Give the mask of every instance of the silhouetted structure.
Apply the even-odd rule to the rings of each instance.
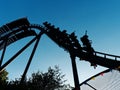
[[[120,56],[112,55],[104,53],[98,52],[97,52],[91,47],[91,43],[89,39],[88,40],[88,36],[86,33],[82,38],[81,36],[81,40],[83,44],[83,46],[81,46],[77,38],[77,37],[73,31],[70,35],[69,33],[68,35],[67,30],[65,30],[61,31],[59,28],[55,28],[55,26],[50,24],[51,23],[45,22],[44,21],[43,26],[35,24],[30,24],[27,18],[22,18],[17,20],[2,26],[1,28],[0,26],[0,50],[4,50],[3,51],[0,61],[0,71],[3,69],[10,63],[19,55],[34,42],[36,42],[34,46],[33,51],[32,51],[29,59],[23,74],[23,76],[21,80],[21,84],[23,82],[30,65],[36,49],[40,40],[41,36],[44,34],[45,34],[51,39],[59,46],[69,53],[71,58],[72,66],[73,70],[73,74],[75,83],[75,88],[78,88],[76,89],[80,90],[79,83],[79,82],[76,65],[75,58],[77,57],[81,59],[79,60],[84,60],[89,62],[94,66],[97,64],[108,68],[115,69],[119,69],[120,63],[117,59],[120,58]],[[6,47],[12,43],[28,36],[33,36],[34,38],[29,42],[20,50],[13,56],[7,61],[3,64],[2,64],[5,52],[6,52]],[[114,59],[107,58],[109,57],[107,56],[114,58]],[[36,29],[40,32],[35,32],[37,31],[34,29]],[[103,55],[103,57],[98,55]]]

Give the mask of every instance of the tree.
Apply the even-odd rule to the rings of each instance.
[[[33,87],[31,88],[34,88],[36,90],[40,89],[41,90],[53,90],[57,88],[63,87],[64,85],[65,80],[63,80],[63,79],[65,75],[62,75],[62,74],[58,66],[54,66],[56,67],[53,69],[50,67],[49,67],[47,72],[44,73],[39,71],[37,73],[33,73],[31,77],[30,79],[29,77],[29,83],[32,85],[29,85]]]
[[[1,71],[0,74],[0,83],[4,83],[7,82],[8,78],[8,76],[7,78],[8,72],[5,70],[7,69],[5,69]]]
[[[49,67],[47,71],[48,72],[43,72],[37,71],[39,72],[33,73],[31,74],[30,78],[27,79],[23,82],[25,83],[20,84],[20,79],[16,79],[15,81],[10,81],[7,85],[7,87],[3,90],[62,90],[59,88],[65,88],[67,85],[65,83],[66,80],[64,80],[64,76],[58,66],[56,66],[53,68]],[[63,89],[66,90],[70,90],[68,89]]]
[[[0,90],[4,90],[3,89],[7,83],[8,77],[7,78],[8,73],[5,68],[4,70],[0,71]]]

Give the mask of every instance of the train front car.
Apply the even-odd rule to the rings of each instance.
[[[17,39],[17,35],[19,37],[20,35],[18,35],[18,34],[22,33],[23,34],[27,32],[29,34],[31,33],[32,32],[30,29],[30,33],[27,31],[29,31],[28,28],[30,24],[27,18],[21,18],[19,19],[18,19],[9,23],[6,24],[1,27],[0,28],[0,51],[2,49],[6,39],[7,39],[7,45],[9,45],[9,44],[14,42],[15,41],[18,39],[20,38],[18,38]],[[16,40],[13,39],[15,38],[11,38],[12,36],[16,37],[16,39]],[[29,36],[31,35],[28,35],[28,37]],[[24,36],[22,35],[20,36]]]
[[[30,24],[27,18],[22,18],[17,20],[16,20],[12,22],[6,24],[10,30],[11,29],[12,29],[23,26],[29,26]]]
[[[25,27],[26,25],[26,27],[30,25],[30,24],[27,18],[21,18],[17,20],[16,20],[6,24],[7,25],[2,25],[4,26],[0,27],[0,37],[4,36],[10,32],[17,30],[18,28]]]

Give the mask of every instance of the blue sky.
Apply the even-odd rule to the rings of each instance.
[[[60,27],[61,30],[66,29],[68,33],[75,31],[75,32],[78,37],[78,39],[84,35],[86,30],[88,31],[89,38],[92,40],[92,44],[93,48],[97,51],[114,54],[116,55],[120,55],[120,44],[119,40],[120,36],[120,1],[118,0],[18,0],[1,0],[0,3],[0,12],[1,10],[0,19],[0,24],[1,26],[11,21],[18,19],[18,18],[27,17],[30,22],[33,23],[37,24],[41,24],[46,21],[47,21],[53,24],[57,27]],[[59,65],[59,66],[64,74],[66,74],[66,79],[68,79],[68,83],[69,83],[73,86],[72,68],[70,59],[69,54],[59,47],[45,35],[43,35],[43,36],[38,47],[35,55],[34,60],[33,60],[28,73],[28,77],[32,72],[35,72],[39,70],[42,71],[46,71],[49,66]],[[29,54],[32,47],[31,45],[26,51],[7,67],[9,74],[10,79],[19,78],[23,71],[26,64],[26,60],[23,59],[27,59]],[[98,66],[97,69],[93,69],[88,62],[80,61],[77,58],[77,64],[79,75],[80,82],[93,75],[105,69],[105,68]],[[5,59],[8,59],[11,55],[15,54],[13,52],[17,51],[20,47],[27,42],[31,38],[27,38],[19,41],[9,46],[6,55]]]

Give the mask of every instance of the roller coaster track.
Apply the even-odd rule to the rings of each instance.
[[[6,36],[7,38],[7,46],[16,41],[29,36],[34,36],[38,34],[33,30],[30,29],[34,28],[32,29],[37,29],[41,31],[45,34],[51,39],[59,46],[63,48],[67,51],[71,53],[71,52],[75,54],[75,56],[80,58],[80,60],[84,60],[90,62],[90,63],[94,63],[101,66],[113,69],[115,69],[119,68],[120,64],[120,56],[112,55],[108,54],[95,51],[93,55],[88,54],[88,52],[84,51],[76,38],[75,39],[75,40],[71,40],[73,39],[69,38],[70,34],[63,35],[66,33],[63,33],[63,32],[58,29],[60,28],[53,28],[55,27],[47,23],[45,24],[44,22],[44,26],[43,26],[36,24],[30,24],[27,26],[17,27],[17,29],[12,31],[13,30],[9,30],[10,32],[8,33],[6,29],[5,32],[0,33],[1,34],[0,43],[0,50],[4,48],[4,44],[6,40]],[[77,46],[75,46],[72,44],[76,41],[77,41]],[[7,33],[6,35],[4,34]],[[1,28],[3,28],[2,26]],[[59,33],[59,37],[58,35]]]
[[[112,69],[116,69],[119,70],[120,68],[120,56],[112,55],[95,51],[92,53],[91,53],[84,49],[83,45],[82,47],[81,45],[77,39],[77,37],[74,33],[68,34],[66,30],[61,31],[59,28],[55,28],[54,26],[47,22],[44,22],[43,25],[34,24],[30,24],[28,20],[26,18],[22,18],[22,19],[17,20],[2,26],[1,28],[0,26],[0,50],[3,50],[2,56],[1,57],[0,66],[0,71],[2,70],[13,61],[15,57],[17,57],[20,52],[21,54],[23,50],[27,47],[39,37],[41,37],[42,34],[45,34],[60,47],[62,48],[69,53],[75,57],[77,57],[81,59],[79,60],[84,60],[89,62],[92,63],[105,67]],[[26,37],[30,37],[28,36],[34,36],[34,38],[21,50],[14,56],[4,64],[2,66],[2,62],[4,55],[5,51],[7,47],[8,46],[17,41]],[[35,30],[37,30],[41,33],[39,33]]]
[[[54,26],[49,26],[49,28],[46,28],[36,24],[32,25],[31,24],[30,28],[36,28],[40,30],[43,30],[46,35],[56,43],[56,44],[64,49],[65,49],[65,51],[71,52],[75,54],[75,56],[79,57],[79,58],[89,62],[92,63],[94,63],[98,65],[112,69],[119,69],[120,63],[120,56],[108,54],[107,53],[103,53],[95,51],[93,55],[90,56],[86,51],[85,53],[83,49],[82,52],[80,46],[77,42],[78,45],[77,49],[73,49],[77,47],[75,46],[69,46],[73,44],[72,43],[72,41],[70,40],[68,41],[71,41],[71,42],[69,42],[69,45],[62,44],[59,42],[57,41],[60,41],[61,38],[58,38],[58,35],[55,34],[57,32],[56,30],[55,32],[56,28],[51,28],[54,30],[52,34],[52,36],[49,29],[50,28]],[[61,31],[57,31],[59,32],[57,34],[59,33],[60,34],[63,36]],[[67,38],[62,38],[62,39],[66,39]],[[62,41],[65,42],[65,40]],[[68,37],[67,39],[69,39]],[[77,41],[77,39],[75,40]],[[72,51],[71,49],[72,47]],[[54,32],[54,35],[53,34]]]
[[[81,45],[77,42],[77,47],[72,45],[73,42],[77,41],[77,39],[73,41],[68,37],[66,36],[62,38],[61,39],[61,36],[59,39],[58,35],[55,35],[59,33],[60,34],[63,36],[65,36],[61,34],[64,34],[60,31],[56,31],[58,30],[55,28],[52,27],[54,26],[49,26],[48,24],[49,28],[48,27],[46,28],[41,27],[43,26],[37,25],[31,25],[31,27],[45,30],[46,31],[44,31],[46,35],[56,43],[56,44],[64,49],[66,50],[64,51],[67,51],[71,53],[71,52],[75,54],[75,56],[80,58],[82,60],[89,61],[87,62],[98,64],[98,65],[112,69],[119,69],[120,63],[120,56],[108,54],[107,53],[103,53],[95,51],[94,50],[94,54],[93,55],[87,54],[89,53],[83,50],[81,50],[81,46],[80,48]],[[63,41],[64,42],[65,42],[64,44],[61,44],[59,41],[62,39]],[[50,34],[50,30],[52,30],[53,28],[53,32],[51,33]],[[67,43],[66,44],[66,38],[67,39],[69,39]],[[68,34],[67,34],[67,35],[71,36]]]

